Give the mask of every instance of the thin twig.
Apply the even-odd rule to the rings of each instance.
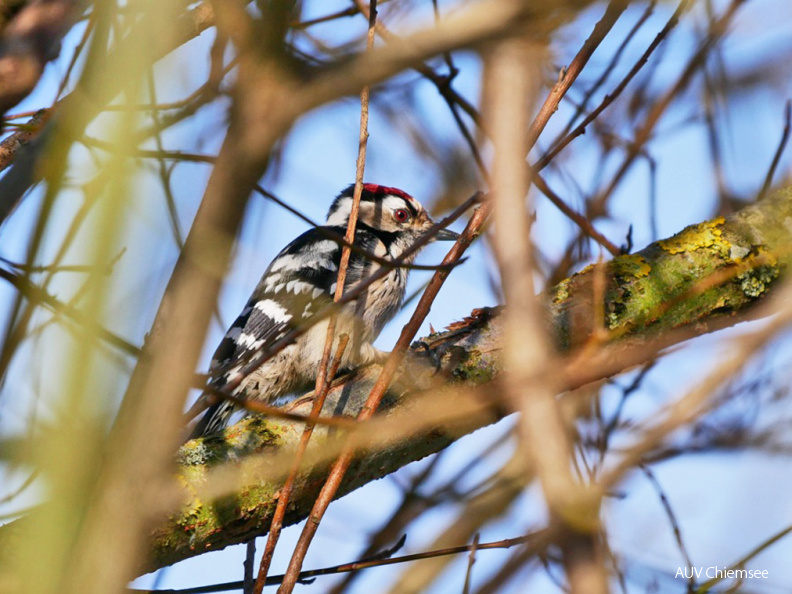
[[[765,181],[757,199],[760,199],[766,195],[772,184],[773,179],[782,154],[786,146],[789,139],[792,116],[792,100],[787,100],[785,107],[785,123],[781,139],[775,153],[769,169],[766,175]]]
[[[703,584],[696,590],[696,594],[704,594],[711,591],[712,588],[724,579],[722,576],[728,575],[728,570],[743,568],[748,562],[768,548],[783,538],[792,533],[792,526],[788,526],[764,541],[754,548],[741,558],[724,569],[720,576],[716,576]]]
[[[641,16],[621,42],[619,46],[613,54],[608,64],[599,75],[596,80],[586,91],[582,99],[576,107],[575,112],[569,119],[567,124],[550,145],[551,147],[555,147],[561,139],[565,138],[570,132],[575,122],[586,110],[589,103],[593,97],[606,81],[618,63],[627,46],[653,13],[658,0],[651,0]]]
[[[541,134],[550,118],[556,111],[560,102],[594,53],[626,8],[627,4],[624,0],[612,0],[608,5],[604,14],[595,26],[592,32],[567,68],[561,74],[558,80],[549,93],[529,129],[527,141],[528,151],[532,148]]]
[[[0,506],[8,503],[18,496],[28,488],[32,485],[35,480],[39,475],[40,471],[38,469],[34,469],[21,485],[13,491],[0,498]]]
[[[464,584],[463,587],[463,594],[469,594],[470,592],[472,569],[476,559],[476,552],[479,547],[479,541],[480,533],[475,533],[470,549]]]
[[[41,288],[26,279],[28,278],[0,268],[0,277],[12,284],[31,304],[41,303],[50,308],[53,312],[61,314],[94,332],[101,339],[130,355],[137,356],[140,352],[140,348],[108,330],[96,324],[88,315],[73,307],[60,301]]]
[[[344,240],[347,244],[342,249],[333,302],[338,303],[343,296],[351,253],[351,246],[354,241],[361,197],[362,197],[368,135],[368,128],[370,93],[370,86],[366,85],[361,91],[361,107],[358,155],[356,165],[356,175],[351,208]],[[309,423],[304,429],[292,469],[281,492],[273,518],[255,586],[254,594],[261,594],[280,533],[294,482],[314,427]],[[315,384],[315,390],[318,395],[311,412],[312,418],[319,415],[334,375],[339,367],[349,336],[343,334],[339,342],[338,351],[329,374],[328,368],[337,322],[337,313],[332,314],[328,324],[323,352]],[[376,17],[376,0],[371,0],[369,8],[369,25],[367,37],[367,52],[373,48]]]
[[[535,186],[565,215],[578,226],[583,233],[595,241],[603,247],[614,257],[621,254],[621,249],[611,242],[603,235],[595,229],[591,222],[585,217],[575,211],[565,203],[563,199],[550,189],[543,177],[538,172],[533,175],[532,180]]]
[[[321,425],[349,429],[353,428],[358,424],[355,420],[343,417],[321,417],[313,419],[309,416],[291,412],[275,406],[269,405],[261,401],[236,396],[228,394],[210,386],[203,389],[214,394],[220,399],[226,400],[247,411],[274,418],[279,418],[302,423],[311,423],[315,425]]]
[[[307,320],[304,324],[292,329],[280,339],[271,345],[252,351],[243,358],[244,366],[236,377],[224,385],[222,390],[212,390],[215,396],[228,399],[238,404],[244,400],[230,397],[234,389],[251,373],[259,368],[261,364],[295,341],[300,336],[320,321],[332,315],[339,307],[356,299],[368,289],[372,284],[390,273],[391,269],[383,267],[357,284],[354,289],[344,294],[340,300],[328,305]],[[473,205],[481,201],[482,197],[481,192],[476,192],[450,214],[437,223],[424,235],[403,252],[401,256],[393,260],[392,265],[400,266],[425,245],[431,241],[436,234],[456,220]],[[205,402],[194,406],[185,416],[185,423],[202,412],[211,403]],[[443,262],[436,272],[448,272],[463,259],[459,259],[449,263]]]
[[[289,502],[295,481],[306,452],[312,434],[330,388],[332,379],[337,372],[345,349],[349,339],[348,334],[342,334],[339,338],[338,348],[330,369],[321,383],[317,380],[318,393],[313,403],[311,413],[307,420],[296,451],[293,464],[286,481],[280,490],[277,505],[271,522],[268,536],[255,584],[252,590],[253,594],[261,594],[264,587],[276,545],[282,528],[287,506]]]
[[[745,0],[733,0],[720,18],[710,23],[707,35],[698,47],[673,85],[659,100],[655,102],[641,120],[641,124],[635,132],[634,137],[627,147],[627,154],[605,189],[600,192],[595,204],[594,210],[599,210],[601,205],[611,196],[632,166],[638,156],[642,154],[645,145],[650,139],[653,132],[660,120],[674,100],[678,98],[691,82],[695,74],[706,62],[706,57],[715,45],[720,41],[727,31],[728,26]]]
[[[253,592],[254,582],[255,584],[253,575],[256,549],[255,539],[251,539],[246,546],[246,557],[243,565],[244,569],[243,590],[243,594],[250,594]]]
[[[681,0],[677,8],[669,20],[650,44],[646,50],[623,79],[612,92],[608,94],[598,106],[571,132],[558,142],[533,165],[534,171],[541,171],[560,152],[574,139],[584,134],[588,125],[592,122],[609,106],[618,98],[629,83],[638,73],[648,61],[650,56],[678,23],[681,15],[686,9],[691,0]]]
[[[373,415],[388,387],[409,345],[429,311],[432,303],[450,272],[441,270],[436,272],[420,301],[412,317],[403,330],[383,369],[358,416],[358,421],[365,421]],[[320,493],[316,500],[308,520],[303,529],[279,592],[286,594],[292,591],[298,578],[305,555],[322,518],[339,487],[351,462],[355,450],[354,442],[347,440],[342,451]],[[444,259],[444,263],[451,263],[459,259],[467,248],[478,235],[489,214],[491,204],[488,200],[482,204],[470,219],[466,228]]]
[[[534,542],[540,543],[548,540],[549,530],[541,530],[530,534],[520,537],[491,542],[451,547],[391,558],[367,560],[344,564],[313,570],[302,571],[299,575],[297,580],[301,582],[307,579],[321,576],[358,571],[362,569],[392,565],[445,556],[461,554],[471,551],[475,545],[476,550],[506,549]],[[243,582],[237,581],[205,586],[173,590],[140,590],[130,589],[126,591],[132,594],[208,594],[233,590],[237,590],[243,587]],[[282,583],[285,579],[286,575],[268,577],[265,585],[274,585]]]
[[[686,567],[693,567],[694,565],[685,545],[682,537],[680,525],[662,486],[649,467],[642,464],[638,466],[644,473],[656,492],[667,516],[680,552],[682,555]],[[691,572],[691,574],[688,585],[688,592],[692,592],[696,585],[695,580],[695,573]]]
[[[87,20],[85,29],[81,38],[73,53],[64,75],[59,85],[56,95],[56,100],[60,98],[66,87],[73,71],[77,63],[79,57],[82,53],[94,29],[96,14],[92,11]]]
[[[413,68],[434,84],[436,88],[443,98],[450,104],[454,104],[460,107],[473,121],[479,128],[484,129],[482,118],[475,106],[466,99],[457,93],[450,85],[450,78],[436,73],[431,67],[424,63],[421,63]],[[376,23],[376,32],[386,41],[390,42],[397,41],[402,41],[400,37],[394,34],[385,27],[381,20]],[[354,0],[355,4],[362,13],[368,17],[369,15],[365,5],[362,0]]]

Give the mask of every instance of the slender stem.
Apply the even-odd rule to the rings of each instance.
[[[330,503],[334,497],[350,465],[355,449],[355,442],[348,439],[338,459],[334,465],[315,503],[299,539],[278,594],[288,594],[292,591],[298,579],[307,550]],[[449,273],[449,270],[438,270],[433,277],[408,324],[404,327],[400,336],[383,369],[358,416],[360,422],[367,420],[374,414],[403,358],[405,352],[427,315],[433,302]],[[471,218],[466,228],[444,259],[444,263],[456,262],[478,235],[491,210],[491,204],[487,201],[480,206]]]
[[[343,296],[349,262],[354,241],[361,197],[363,189],[363,179],[365,168],[368,133],[370,86],[366,84],[361,91],[361,108],[358,157],[356,164],[356,173],[352,204],[341,255],[333,302],[338,303]],[[309,422],[304,429],[295,459],[286,482],[281,491],[271,525],[253,593],[258,594],[262,592],[271,563],[275,547],[279,538],[294,482],[314,427]],[[333,345],[337,322],[337,312],[333,312],[329,320],[323,353],[315,385],[315,390],[318,396],[312,406],[311,417],[318,417],[320,413],[334,375],[337,371],[349,339],[349,335],[342,335],[332,368],[328,375],[328,366]],[[376,0],[372,0],[369,9],[369,27],[367,35],[367,51],[371,50],[374,44],[376,15]]]
[[[331,385],[331,381],[324,381],[318,394],[314,401],[309,419],[301,436],[291,469],[286,481],[280,491],[277,506],[271,522],[268,537],[253,590],[253,594],[261,594],[266,582],[274,551],[282,529],[287,505],[290,500],[295,480],[304,457],[311,436],[316,423],[314,421],[320,414]],[[329,372],[330,380],[337,372],[349,338],[348,334],[341,334],[337,351]]]

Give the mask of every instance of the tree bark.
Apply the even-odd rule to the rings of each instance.
[[[612,375],[655,355],[658,348],[746,319],[749,309],[773,291],[792,257],[792,188],[788,188],[725,219],[721,217],[689,227],[634,254],[620,256],[601,266],[590,266],[542,295],[547,302],[548,329],[561,351],[571,351],[585,344],[608,345],[610,364],[569,376],[564,385],[569,388]],[[501,321],[497,309],[476,309],[470,317],[413,345],[412,355],[377,416],[383,438],[378,446],[362,448],[339,493],[339,497],[450,445],[461,436],[496,421],[509,412],[497,399]],[[288,420],[250,417],[227,429],[223,436],[196,439],[182,446],[178,456],[179,476],[190,493],[189,502],[153,535],[151,560],[143,569],[147,572],[210,550],[215,550],[265,534],[273,513],[283,472],[282,457],[297,446],[303,424]],[[307,517],[338,443],[346,431],[319,426],[312,439],[312,457],[296,484],[284,524],[293,524]],[[322,412],[326,416],[356,416],[380,370],[374,365],[335,383]],[[217,467],[237,464],[252,454],[259,454],[257,470],[231,494],[212,501],[203,501],[201,490]],[[293,413],[308,414],[311,393],[289,406]],[[447,407],[446,419],[432,422],[432,411]],[[412,431],[392,431],[407,424]],[[485,383],[488,389],[471,389]]]

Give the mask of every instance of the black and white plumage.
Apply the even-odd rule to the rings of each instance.
[[[217,348],[210,367],[210,384],[218,390],[230,381],[239,380],[242,368],[252,354],[279,340],[292,328],[299,327],[333,300],[342,250],[338,242],[328,238],[328,230],[341,238],[345,234],[352,205],[353,186],[349,186],[332,202],[325,226],[308,230],[285,247],[268,267],[246,305]],[[420,203],[400,189],[365,183],[362,192],[354,242],[363,252],[389,260],[396,259],[434,224]],[[386,355],[371,345],[389,320],[397,313],[404,297],[409,269],[397,267],[367,288],[359,297],[343,306],[339,314],[335,336],[347,333],[351,338],[340,363],[342,368],[351,368],[380,360]],[[233,391],[235,395],[268,402],[295,391],[313,387],[323,353],[328,323],[326,319],[315,324],[296,340],[250,373]],[[194,428],[192,438],[222,430],[235,408],[232,402],[222,401],[211,405]],[[379,269],[381,265],[364,254],[353,251],[350,256],[344,290],[346,294]],[[444,230],[434,237],[440,240],[456,240],[456,233]],[[200,399],[211,402],[212,397],[206,392]],[[414,260],[414,254],[407,259],[407,265]]]

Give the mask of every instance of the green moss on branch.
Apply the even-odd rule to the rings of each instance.
[[[737,316],[773,290],[792,256],[792,188],[778,193],[727,218],[719,218],[687,228],[670,238],[653,244],[635,254],[621,256],[602,266],[591,266],[559,284],[547,294],[549,325],[558,344],[565,350],[585,343],[596,333],[598,340],[639,339],[718,317]],[[498,354],[502,329],[496,310],[484,309],[446,331],[423,339],[413,346],[414,361],[383,404],[382,415],[410,412],[420,415],[421,400],[403,397],[449,381],[471,386],[490,382],[499,375]],[[209,504],[196,497],[155,533],[149,570],[264,534],[269,525],[280,485],[254,479],[232,496]],[[276,419],[247,419],[227,430],[223,438],[208,438],[187,443],[179,454],[180,476],[187,489],[196,494],[210,469],[224,463],[232,464],[250,454],[294,448],[301,432],[300,425]],[[362,452],[348,473],[339,496],[449,445],[458,437],[498,418],[495,412],[449,430],[436,428],[404,441],[389,442],[381,450]],[[371,367],[330,392],[323,414],[356,416],[379,371]],[[312,467],[298,479],[286,519],[287,525],[305,518],[322,484],[327,465]],[[317,428],[313,442],[314,451],[323,447],[331,436],[326,428]],[[304,402],[298,412],[309,410],[311,402]]]

